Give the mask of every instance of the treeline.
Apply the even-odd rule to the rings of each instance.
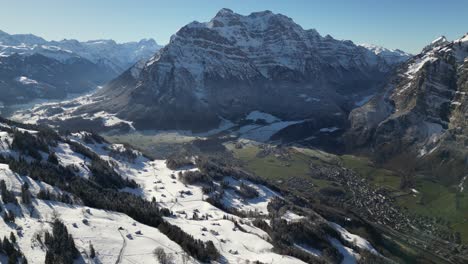
[[[237,193],[241,196],[246,199],[251,199],[255,198],[259,196],[259,192],[255,188],[248,185],[243,182],[242,181],[238,189],[236,190],[236,194]]]
[[[4,118],[0,116],[0,123],[6,124],[7,125],[11,127],[11,129],[3,126],[0,126],[0,130],[9,132],[10,134],[12,131],[12,129],[19,128],[36,131],[40,133],[41,137],[45,138],[58,139],[59,137],[58,133],[56,132],[52,129],[46,126],[31,124],[27,124],[21,123],[7,119]]]
[[[280,198],[273,198],[269,203],[267,207],[271,219],[269,224],[260,219],[253,221],[254,225],[268,233],[271,238],[276,252],[280,254],[292,256],[308,263],[340,263],[343,257],[336,248],[328,242],[330,237],[341,239],[338,233],[327,224],[319,219],[316,221],[309,221],[289,222],[280,217],[291,207],[288,201]],[[296,244],[309,246],[316,249],[320,250],[322,254],[321,259],[295,246]]]
[[[99,144],[108,143],[105,139],[97,134],[90,132],[85,132],[83,133],[82,134],[82,138],[83,142],[87,143],[88,144]]]
[[[35,159],[42,160],[42,156],[39,152],[49,153],[49,146],[56,146],[56,142],[60,140],[60,136],[56,132],[49,128],[41,126],[22,124],[11,121],[0,117],[0,122],[8,125],[11,127],[0,126],[0,131],[5,131],[12,135],[13,139],[11,144],[11,148],[18,151],[21,154],[30,156]],[[32,130],[37,132],[33,134],[26,130]]]
[[[279,218],[270,220],[271,226],[269,235],[271,236],[276,252],[295,257],[309,263],[325,263],[327,262],[314,256],[296,247],[295,244],[309,245],[321,251],[324,259],[331,263],[341,263],[343,257],[336,248],[332,246],[328,240],[329,237],[339,237],[333,229],[332,229],[325,223],[317,225],[310,224],[305,221],[297,222],[287,222],[286,220]]]
[[[138,184],[134,180],[124,179],[113,169],[109,162],[104,160],[98,155],[85,146],[75,141],[67,140],[66,143],[69,144],[72,150],[82,155],[91,160],[89,168],[92,173],[91,179],[100,185],[104,187],[118,189],[125,188],[123,187],[137,188]]]
[[[53,131],[45,129],[41,129],[37,134],[32,134],[26,131],[22,131],[15,129],[10,129],[6,128],[13,136],[11,148],[19,152],[20,154],[30,156],[38,161],[42,161],[41,151],[48,155],[47,161],[54,165],[58,165],[58,158],[54,152],[50,151],[49,146],[56,147],[58,141],[62,140],[69,144],[72,150],[90,159],[91,163],[89,168],[92,173],[92,179],[102,186],[110,188],[125,188],[123,187],[137,188],[138,186],[135,181],[127,179],[123,179],[112,167],[109,162],[104,160],[98,155],[86,147],[79,143],[68,139],[62,139],[58,134]],[[92,136],[92,134],[86,134],[95,141],[103,142],[103,139],[97,136]]]
[[[182,154],[174,154],[169,157],[168,157],[166,161],[166,165],[169,169],[174,170],[180,169],[183,167],[189,166],[193,166],[195,164],[194,163],[190,157],[186,155]]]
[[[65,193],[57,194],[53,193],[48,190],[41,189],[38,193],[37,192],[36,198],[44,200],[56,201],[68,204],[72,204],[74,203],[73,198],[69,195]]]
[[[20,154],[27,155],[37,160],[42,160],[42,156],[40,152],[41,151],[48,154],[49,152],[49,142],[41,137],[36,136],[27,132],[20,131],[18,130],[14,130],[12,136],[13,134],[13,140],[11,146],[12,150],[17,150]]]

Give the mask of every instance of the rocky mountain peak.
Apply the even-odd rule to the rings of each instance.
[[[228,9],[222,9],[208,22],[193,22],[183,27],[171,37],[171,42],[144,64],[140,63],[101,90],[98,95],[110,100],[97,105],[86,106],[84,111],[106,111],[119,114],[123,119],[134,121],[137,127],[168,129],[199,129],[212,128],[217,125],[221,119],[238,119],[253,111],[260,111],[272,114],[286,120],[295,120],[308,118],[329,116],[334,119],[345,114],[363,94],[373,93],[376,86],[393,67],[393,63],[349,41],[337,40],[331,37],[323,37],[314,29],[306,30],[286,16],[268,11],[255,12],[248,15],[238,14]]]
[[[437,47],[439,47],[447,44],[450,43],[446,38],[445,36],[441,36],[435,39],[428,45],[423,48],[422,53],[429,51]]]
[[[219,10],[215,17],[215,18],[218,17],[229,16],[234,14],[234,13],[231,9],[227,8],[223,8]]]

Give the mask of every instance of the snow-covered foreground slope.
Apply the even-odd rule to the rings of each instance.
[[[16,218],[15,224],[11,226],[0,220],[0,237],[10,237],[10,232],[14,232],[17,236],[18,246],[25,255],[29,263],[44,263],[46,250],[35,237],[39,234],[43,235],[46,230],[50,231],[54,217],[59,217],[67,227],[74,239],[81,256],[79,263],[91,263],[87,256],[90,254],[89,247],[91,243],[96,251],[97,257],[93,263],[156,263],[152,252],[156,248],[161,247],[168,253],[172,253],[177,263],[182,263],[185,254],[179,245],[169,239],[156,228],[144,225],[123,214],[74,205],[69,205],[57,202],[40,200],[36,200],[32,203],[35,210],[33,216],[29,216],[28,208],[22,207],[24,215]],[[192,259],[187,263],[198,263]]]
[[[126,175],[137,182],[142,187],[138,189],[123,189],[141,196],[148,200],[156,199],[161,205],[175,212],[175,216],[166,218],[167,221],[182,228],[186,232],[203,241],[212,241],[228,263],[239,263],[248,260],[253,261],[257,260],[268,263],[304,263],[294,258],[273,253],[273,245],[267,241],[269,238],[267,233],[252,225],[250,220],[240,218],[234,215],[229,214],[205,201],[207,196],[203,194],[201,187],[182,183],[177,177],[178,173],[186,170],[172,170],[166,167],[166,160],[156,160],[152,161],[140,156],[133,163],[120,160],[114,160],[105,149],[103,145],[91,145],[94,151],[101,154],[104,158],[113,160],[118,163],[117,169],[122,175]],[[251,184],[261,192],[261,198],[244,201],[233,192],[229,193],[224,201],[227,205],[246,211],[254,211],[264,214],[269,214],[266,208],[270,198],[277,194],[265,187]],[[235,225],[233,220],[242,221],[246,223],[241,225],[247,232],[240,231]],[[227,178],[234,184],[238,184],[238,181],[232,178]],[[198,215],[200,219],[193,219],[194,214]],[[187,170],[196,170],[196,168],[187,168]],[[206,219],[201,219],[204,215],[209,217]],[[229,220],[225,217],[229,216]]]
[[[330,262],[324,251],[313,246],[316,241],[297,241],[291,246],[302,253],[292,256],[279,250],[270,229],[277,226],[300,225],[309,221],[328,224],[326,220],[317,215],[312,219],[292,205],[275,216],[271,212],[271,203],[288,203],[280,194],[263,185],[244,178],[235,177],[227,173],[211,185],[212,189],[223,190],[218,204],[213,201],[214,192],[206,191],[204,184],[189,184],[183,181],[185,173],[201,172],[200,167],[188,166],[177,169],[168,169],[166,160],[151,160],[139,152],[119,144],[111,144],[87,132],[74,133],[64,137],[58,137],[51,141],[43,140],[49,144],[49,149],[29,138],[54,137],[31,127],[19,129],[13,124],[2,124],[0,138],[3,157],[0,161],[0,181],[4,182],[7,191],[1,195],[4,202],[0,204],[2,215],[15,214],[14,224],[0,218],[0,238],[14,232],[16,239],[15,247],[23,253],[29,263],[43,263],[48,249],[48,245],[43,243],[46,231],[51,232],[54,220],[59,219],[68,229],[80,254],[77,263],[153,263],[157,262],[153,252],[157,247],[173,257],[173,263],[199,263],[196,259],[185,252],[183,244],[171,240],[167,232],[153,226],[146,225],[123,213],[84,206],[89,202],[89,197],[72,188],[68,193],[55,186],[47,176],[17,174],[18,166],[37,166],[38,160],[42,159],[41,163],[71,169],[74,176],[62,176],[80,179],[71,184],[78,184],[83,181],[91,181],[95,184],[103,184],[96,174],[104,172],[99,167],[106,163],[112,166],[106,168],[124,177],[128,186],[114,191],[118,194],[142,198],[171,212],[163,217],[165,222],[178,228],[198,241],[213,243],[220,256],[217,261],[221,263],[242,263],[258,261],[262,263],[305,263],[303,254],[326,263]],[[332,234],[324,239],[339,255],[342,250],[343,263],[355,263],[362,248],[377,253],[367,241],[339,227],[342,238]],[[38,144],[39,155],[25,154],[20,139]],[[25,182],[32,197],[31,202],[23,202]],[[18,204],[6,201],[10,192],[19,200]],[[91,258],[90,244],[95,249],[97,257]],[[271,228],[259,228],[259,221],[264,223]],[[0,252],[0,261],[6,259]],[[96,204],[103,197],[96,197]],[[138,187],[128,183],[137,182]],[[249,192],[256,195],[248,196]],[[113,193],[100,189],[106,193]]]

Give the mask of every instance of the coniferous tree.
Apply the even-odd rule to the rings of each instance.
[[[22,185],[21,190],[21,202],[24,204],[30,204],[31,202],[31,194],[29,190],[29,184],[26,182]]]
[[[48,157],[47,161],[50,163],[57,165],[59,164],[59,161],[57,156],[55,152],[51,152]]]
[[[13,232],[10,232],[10,239],[13,244],[16,244],[16,237]]]
[[[96,254],[95,250],[91,242],[90,244],[90,258],[93,259],[95,258]]]

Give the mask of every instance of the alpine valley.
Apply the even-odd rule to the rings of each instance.
[[[0,263],[356,263],[429,263],[460,264],[468,262],[468,33],[454,40],[439,37],[415,55],[370,44],[357,44],[303,28],[285,15],[265,11],[242,15],[224,7],[208,22],[192,22],[179,29],[165,46],[160,46],[152,39],[119,44],[112,40],[78,41],[74,40],[48,41],[33,35],[11,35],[0,31],[0,99],[3,108],[0,129]]]

